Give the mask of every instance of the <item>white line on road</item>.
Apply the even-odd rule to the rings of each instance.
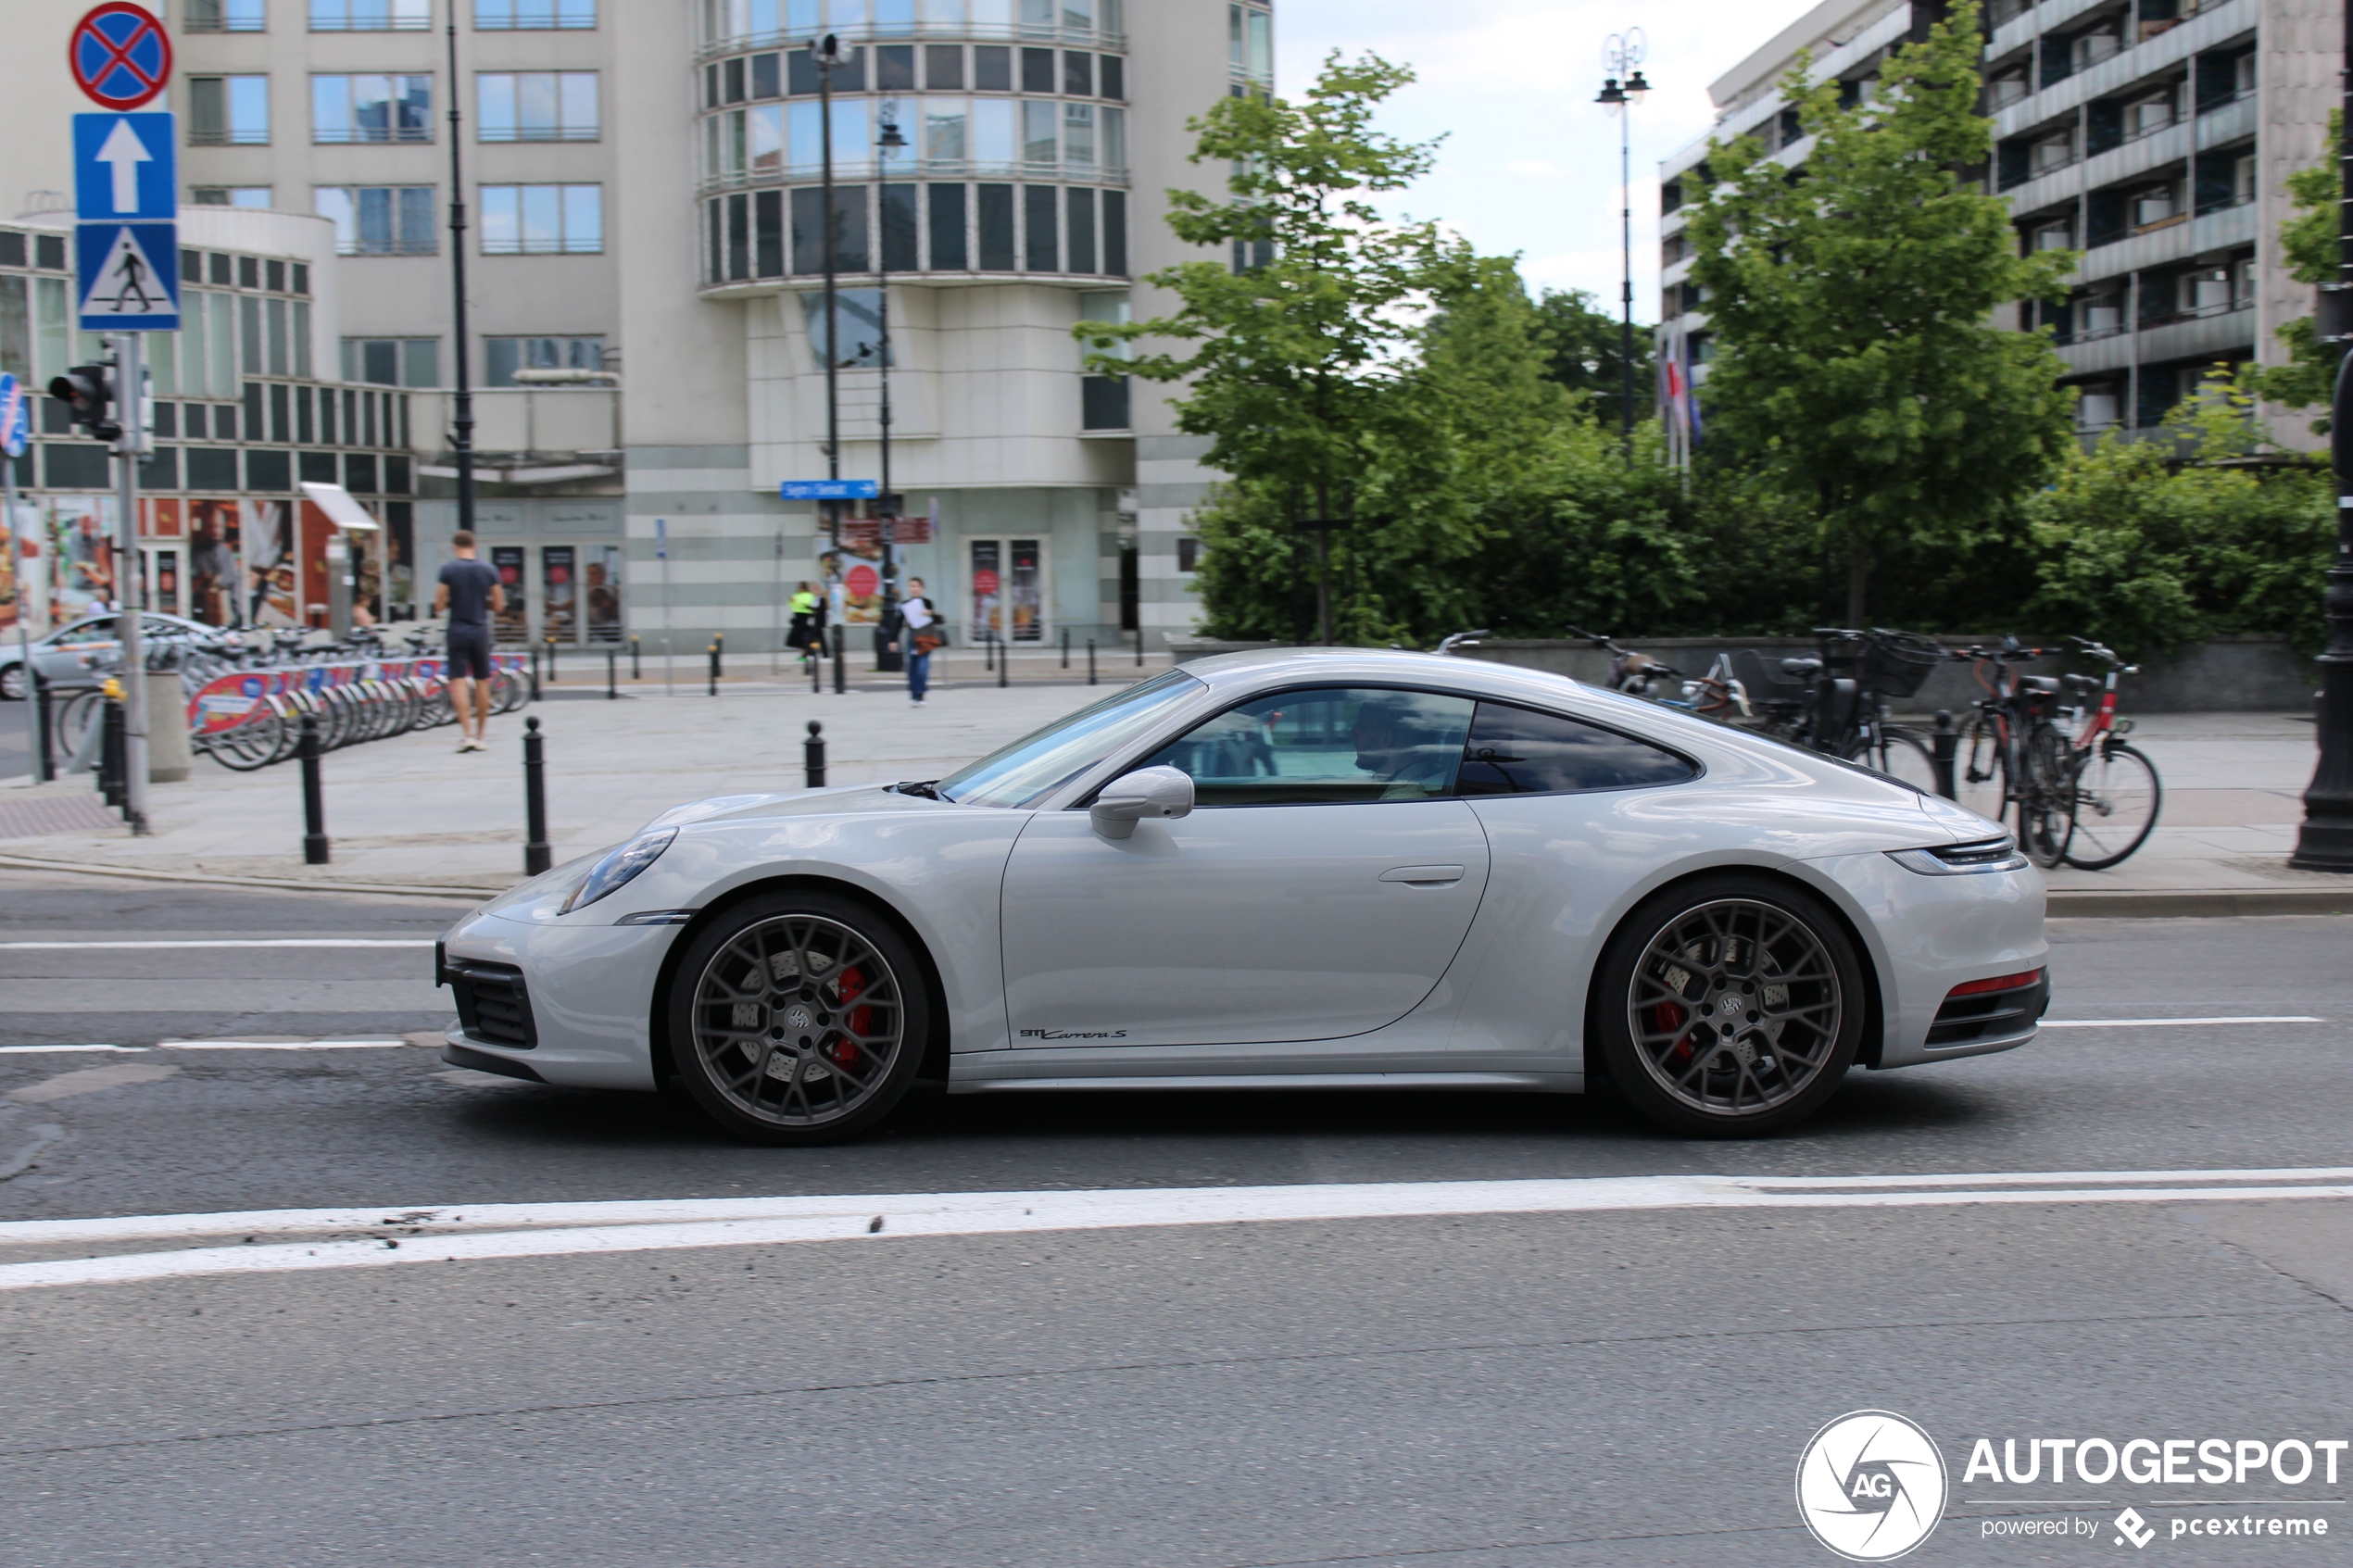
[[[0,1054],[117,1053],[144,1051],[146,1047],[123,1046],[113,1044],[38,1044],[0,1047]]]
[[[2353,1168],[2293,1168],[2286,1170],[1968,1173],[1824,1178],[1711,1175],[1123,1190],[950,1193],[262,1211],[0,1223],[0,1245],[46,1245],[215,1236],[374,1231],[377,1235],[264,1245],[233,1245],[0,1265],[0,1290],[234,1273],[296,1272],[432,1262],[914,1236],[950,1236],[1214,1224],[1724,1208],[1870,1208],[2003,1204],[2126,1203],[2353,1198]]]
[[[0,951],[107,949],[115,950],[206,948],[429,948],[434,945],[431,938],[384,939],[333,938],[298,939],[200,940],[120,940],[0,942]]]
[[[2098,1020],[2042,1020],[2039,1026],[2044,1029],[2271,1024],[2310,1024],[2330,1022],[2321,1017],[2299,1015],[2251,1015],[2247,1016],[2230,1016]]]
[[[406,1047],[409,1042],[395,1038],[284,1041],[207,1040],[166,1040],[158,1042],[156,1048],[183,1050],[264,1050],[280,1051]]]

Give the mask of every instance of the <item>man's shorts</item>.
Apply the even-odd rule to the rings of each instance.
[[[492,677],[492,639],[488,628],[466,629],[452,628],[448,633],[447,646],[447,677],[450,679],[470,678],[487,681]]]

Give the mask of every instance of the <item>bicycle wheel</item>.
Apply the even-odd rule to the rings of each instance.
[[[2007,813],[2007,773],[1996,725],[1982,713],[1970,721],[1959,737],[1956,754],[1955,783],[1958,804],[1994,822],[2000,823]]]
[[[1928,745],[1912,732],[1898,727],[1883,725],[1858,737],[1845,759],[1933,796],[1938,791],[1932,754]]]
[[[2019,846],[2034,864],[2046,870],[2057,866],[2065,859],[2074,822],[2071,754],[2066,738],[2047,724],[2038,724],[2020,748],[2020,760],[2025,776],[2018,790]]]
[[[2074,779],[2074,834],[2065,855],[2066,863],[2085,870],[2103,870],[2117,865],[2135,852],[2152,831],[2161,805],[2161,784],[2150,759],[2129,744],[2110,738],[2079,759]]]

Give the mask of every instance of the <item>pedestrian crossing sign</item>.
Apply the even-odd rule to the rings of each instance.
[[[100,221],[79,224],[77,237],[80,327],[90,332],[177,331],[181,326],[176,223],[126,223]]]

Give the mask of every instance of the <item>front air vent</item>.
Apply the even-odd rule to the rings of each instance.
[[[511,966],[461,960],[449,964],[446,973],[454,993],[461,1027],[466,1035],[486,1044],[519,1049],[535,1048],[535,1030],[522,972]]]
[[[1962,984],[1951,990],[1932,1022],[1925,1043],[1931,1047],[1946,1047],[2020,1035],[2031,1030],[2048,1006],[2050,991],[2046,970],[2037,970]]]

